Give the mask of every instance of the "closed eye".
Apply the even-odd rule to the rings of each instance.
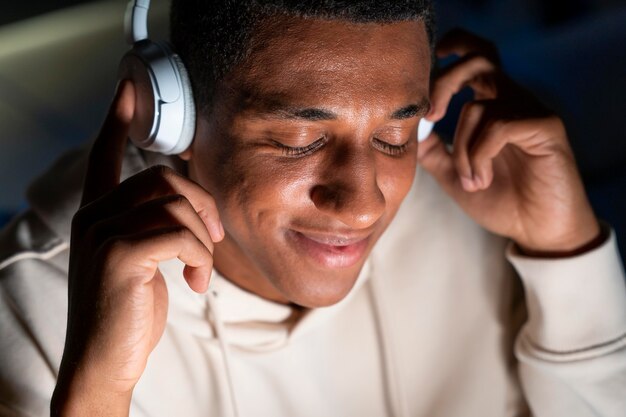
[[[327,140],[326,136],[324,136],[306,146],[302,147],[294,147],[288,146],[276,141],[273,141],[274,145],[281,149],[284,156],[293,157],[301,157],[309,155],[313,153],[323,146]]]
[[[373,138],[372,143],[374,147],[391,156],[399,156],[405,153],[409,146],[409,141],[408,141],[401,145],[393,145],[381,140],[377,138]]]

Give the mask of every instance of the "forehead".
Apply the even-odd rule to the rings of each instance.
[[[352,100],[380,96],[380,94],[403,95],[409,100],[427,96],[430,71],[430,51],[428,39],[423,23],[418,21],[405,21],[386,24],[366,23],[354,23],[345,21],[282,17],[270,19],[257,29],[251,43],[251,52],[248,57],[225,81],[231,94],[234,90],[238,92],[237,96],[248,102],[254,102],[258,99],[288,101],[298,105],[299,101],[328,103],[334,101]]]

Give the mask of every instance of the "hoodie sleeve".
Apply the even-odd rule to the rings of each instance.
[[[540,259],[527,257],[517,254],[512,243],[507,250],[507,257],[521,277],[525,289],[528,318],[516,340],[515,353],[519,361],[521,382],[528,402],[534,415],[542,417],[584,417],[588,416],[617,417],[626,417],[626,281],[614,234],[612,231],[607,240],[599,247],[582,255],[561,259]]]
[[[37,417],[49,416],[49,402],[55,383],[64,343],[67,308],[67,280],[65,267],[67,255],[66,244],[44,232],[44,226],[32,212],[27,212],[0,233],[0,417]]]

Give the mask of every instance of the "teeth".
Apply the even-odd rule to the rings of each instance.
[[[319,236],[303,235],[309,239],[322,244],[334,246],[347,246],[358,241],[358,239],[350,239],[338,237],[321,237]]]

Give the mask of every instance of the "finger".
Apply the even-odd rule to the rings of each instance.
[[[545,120],[535,120],[531,119],[519,120],[512,120],[497,119],[489,121],[479,133],[475,145],[470,151],[469,158],[479,189],[486,189],[490,187],[494,178],[493,163],[507,145],[513,145],[521,151],[527,154],[536,156],[549,155],[548,151],[542,147],[545,138],[541,133]]]
[[[481,99],[492,98],[497,94],[493,76],[497,68],[492,62],[483,56],[477,55],[472,55],[463,58],[453,64],[449,67],[439,76],[434,81],[431,87],[430,100],[431,98],[431,107],[426,119],[436,122],[442,119],[446,113],[452,97],[467,86],[471,87],[480,97]]]
[[[438,57],[443,57],[454,54],[462,57],[469,54],[475,54],[484,56],[496,66],[500,66],[500,58],[496,46],[491,42],[472,33],[462,29],[456,28],[445,34],[436,45],[435,51]]]
[[[462,185],[451,154],[446,146],[440,139],[436,133],[433,133],[428,139],[419,144],[421,151],[418,148],[418,162],[430,175],[434,177],[443,190],[460,204],[462,205],[466,203],[473,197],[473,193],[467,193],[464,189]]]
[[[176,226],[161,229],[157,229],[110,239],[98,250],[97,254],[103,262],[105,277],[117,281],[118,285],[128,285],[146,284],[154,278],[159,263],[176,258],[180,259],[186,266],[184,270],[185,278],[191,289],[197,292],[204,292],[208,287],[213,264],[213,257],[205,246],[190,230],[183,226]],[[123,282],[118,280],[129,280]]]
[[[191,180],[179,174],[172,169],[164,166],[155,166],[127,179],[108,195],[96,201],[90,206],[83,209],[81,215],[84,219],[84,224],[90,224],[91,219],[101,219],[116,216],[148,201],[171,195],[184,195],[203,222],[210,234],[212,242],[220,242],[224,236],[224,231],[215,201],[211,195],[199,185]]]
[[[122,161],[129,128],[134,113],[135,101],[134,87],[130,81],[124,79],[119,85],[105,121],[90,151],[82,198],[81,206],[85,205],[114,188],[119,182]]]
[[[451,155],[437,133],[433,133],[425,140],[418,144],[418,164],[424,168],[428,172],[441,184],[444,189],[451,191],[458,179]]]
[[[481,189],[480,184],[474,176],[473,166],[470,161],[469,154],[475,140],[477,134],[480,130],[482,122],[485,116],[487,103],[475,101],[465,104],[463,107],[455,133],[452,156],[456,170],[462,185],[466,191],[471,192]]]
[[[96,247],[112,237],[116,236],[140,233],[150,230],[170,227],[183,226],[190,230],[198,240],[202,242],[212,254],[214,246],[208,231],[203,222],[187,198],[181,195],[170,195],[158,199],[149,201],[117,216],[99,221],[89,228],[84,239],[87,242],[92,242]]]

